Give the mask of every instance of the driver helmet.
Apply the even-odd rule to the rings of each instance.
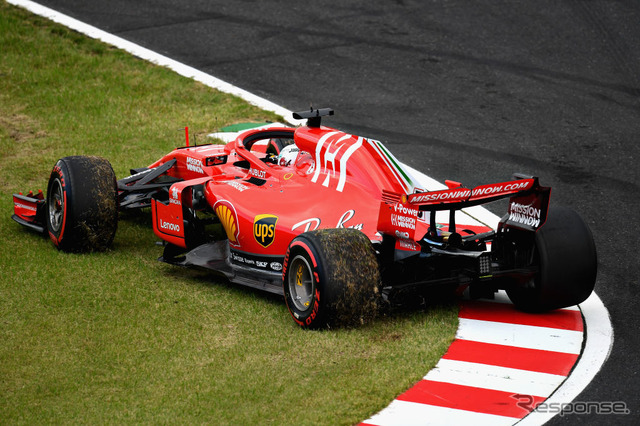
[[[291,144],[284,147],[281,151],[277,158],[277,165],[284,167],[290,166],[294,164],[299,152],[298,148],[295,144]]]

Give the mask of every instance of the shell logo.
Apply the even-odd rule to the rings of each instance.
[[[214,210],[222,225],[227,235],[230,244],[234,246],[239,246],[238,240],[239,230],[237,215],[235,209],[231,203],[225,200],[217,202],[214,207]]]

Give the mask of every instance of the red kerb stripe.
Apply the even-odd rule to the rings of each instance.
[[[536,314],[526,313],[516,310],[513,304],[481,301],[467,301],[461,304],[459,318],[462,318],[516,324],[563,329],[568,330],[583,331],[583,320],[580,311],[574,310],[557,310],[545,313]]]
[[[546,397],[521,395],[517,398],[513,393],[452,384],[427,380],[423,380],[397,398],[399,400],[469,411],[518,418],[522,418],[530,412],[526,407],[534,408],[546,399]]]
[[[451,345],[443,358],[453,360],[477,363],[544,373],[567,376],[573,367],[578,358],[578,354],[572,354],[541,350],[523,348],[457,339]]]

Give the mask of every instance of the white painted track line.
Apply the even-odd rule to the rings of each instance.
[[[593,379],[609,356],[613,343],[613,330],[608,311],[595,292],[580,306],[585,323],[585,346],[580,357],[573,370],[561,387],[544,402],[548,404],[567,404],[574,400],[587,386]],[[540,425],[550,420],[556,414],[534,411],[517,424],[527,426]]]
[[[8,0],[8,3],[24,8],[35,14],[49,19],[88,36],[127,51],[133,55],[158,65],[166,67],[185,77],[194,79],[208,86],[229,94],[237,96],[251,104],[267,111],[273,112],[281,116],[291,124],[299,124],[303,121],[294,120],[290,111],[272,102],[203,72],[121,38],[34,2],[27,0]]]

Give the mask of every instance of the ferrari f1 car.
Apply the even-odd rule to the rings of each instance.
[[[372,319],[378,306],[412,290],[439,287],[468,290],[472,297],[486,297],[503,288],[518,309],[533,312],[551,310],[580,303],[592,293],[596,277],[596,250],[589,228],[571,208],[549,208],[550,188],[541,186],[535,176],[515,175],[512,180],[470,188],[448,180],[446,189],[429,191],[419,188],[409,171],[378,141],[321,126],[321,118],[334,113],[328,108],[294,113],[295,118],[308,120],[305,126],[294,128],[284,126],[247,130],[226,145],[206,144],[178,148],[147,167],[131,169],[131,175],[117,181],[109,161],[98,157],[77,156],[61,158],[52,170],[46,194],[14,194],[14,221],[40,232],[47,233],[57,248],[66,251],[93,251],[109,247],[116,232],[119,210],[150,208],[154,233],[165,243],[161,260],[175,265],[202,267],[218,272],[232,282],[282,294],[295,323],[307,328],[358,324]],[[456,211],[508,197],[508,210],[495,230],[477,233],[456,225]],[[445,226],[435,220],[439,210],[450,218]]]

